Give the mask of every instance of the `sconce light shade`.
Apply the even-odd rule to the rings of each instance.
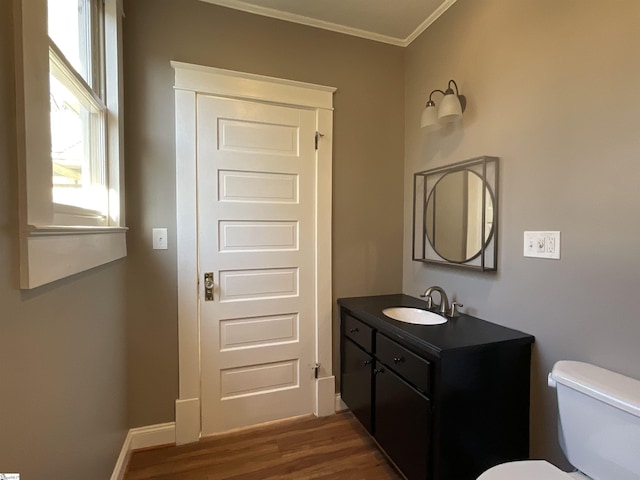
[[[428,104],[426,108],[423,110],[421,120],[421,128],[433,129],[438,126],[438,111],[434,103],[430,101],[431,105]]]
[[[442,101],[438,110],[438,120],[442,123],[450,123],[455,121],[462,117],[462,107],[457,95],[456,96],[453,92],[445,95]]]
[[[421,127],[431,130],[435,129],[441,124],[445,124],[454,122],[461,118],[466,106],[466,99],[464,95],[460,95],[458,89],[456,82],[451,79],[448,84],[448,88],[444,91],[437,89],[431,92],[425,109],[422,114],[421,119]],[[432,97],[436,92],[442,94],[443,98],[441,104],[437,108]],[[452,87],[455,86],[455,93]]]

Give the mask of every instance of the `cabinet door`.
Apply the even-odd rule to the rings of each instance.
[[[387,454],[400,469],[408,480],[423,480],[428,479],[430,434],[430,403],[428,399],[379,362],[375,370],[375,437],[377,441]]]
[[[367,430],[372,434],[372,357],[358,347],[350,340],[343,336],[342,343],[341,378],[341,397],[344,402]]]

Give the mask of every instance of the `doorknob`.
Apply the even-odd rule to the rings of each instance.
[[[214,301],[214,293],[213,291],[214,287],[213,272],[208,272],[204,274],[204,283],[205,297],[205,301]]]

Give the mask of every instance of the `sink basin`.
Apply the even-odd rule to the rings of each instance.
[[[425,310],[417,308],[405,307],[393,307],[391,308],[387,308],[382,311],[383,314],[393,319],[406,323],[424,325],[435,325],[447,323],[447,318],[438,314]]]

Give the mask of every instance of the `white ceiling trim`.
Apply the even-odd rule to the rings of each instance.
[[[446,0],[428,17],[406,38],[401,38],[384,35],[343,25],[325,21],[305,16],[282,11],[266,7],[257,6],[240,0],[200,0],[205,2],[246,12],[327,30],[359,37],[380,42],[403,47],[407,46],[442,15],[445,11],[453,5],[457,0]]]
[[[407,46],[421,34],[454,4],[458,0],[445,0],[442,4],[413,31],[404,41],[405,43],[401,46]]]

